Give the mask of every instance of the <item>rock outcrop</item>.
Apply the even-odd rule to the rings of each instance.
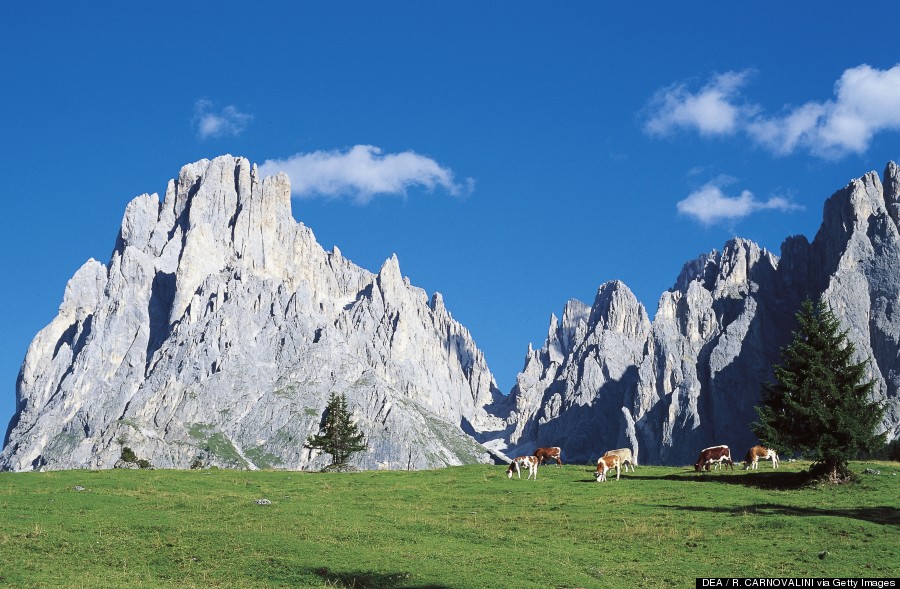
[[[628,446],[637,452],[640,463],[690,464],[703,447],[726,442],[738,453],[757,442],[749,428],[761,397],[761,384],[772,379],[772,365],[780,361],[779,350],[790,341],[801,300],[822,296],[842,321],[857,351],[858,360],[871,360],[871,375],[878,383],[876,396],[888,406],[882,426],[892,440],[900,434],[900,180],[900,169],[890,162],[881,181],[875,173],[867,174],[833,195],[825,204],[822,224],[812,244],[802,236],[788,238],[782,246],[782,259],[748,241],[733,238],[720,252],[713,251],[685,264],[673,287],[662,295],[653,321],[622,282],[603,283],[591,308],[575,300],[566,304],[561,325],[553,315],[546,343],[539,351],[529,349],[509,402],[515,406],[504,441],[516,455],[538,446],[560,445],[570,461],[594,461],[604,450]]]
[[[804,299],[824,297],[846,328],[861,360],[869,360],[878,395],[888,408],[882,425],[891,440],[900,437],[900,168],[890,162],[881,180],[874,172],[855,180],[826,200],[821,227],[811,244],[803,235],[786,239],[779,258],[752,242],[736,238],[684,265],[672,288],[661,295],[654,319],[623,282],[602,283],[592,305],[569,300],[559,318],[552,315],[545,345],[529,350],[510,396],[501,396],[481,354],[465,328],[450,317],[440,294],[428,296],[402,276],[397,257],[388,258],[376,275],[347,261],[337,248],[324,252],[309,229],[292,218],[287,176],[261,178],[247,160],[226,156],[186,165],[160,198],[142,194],[128,204],[110,262],[87,261],[68,282],[58,316],[35,337],[27,353],[16,387],[17,408],[0,455],[0,469],[112,468],[125,444],[156,467],[320,468],[329,460],[302,447],[307,436],[318,429],[330,392],[345,393],[370,447],[357,458],[362,468],[422,468],[482,461],[527,453],[537,446],[561,446],[566,462],[594,461],[606,449],[630,446],[640,463],[690,464],[702,447],[726,442],[738,454],[757,442],[749,427],[780,350],[790,341],[797,310]]]
[[[90,260],[69,280],[57,317],[37,335],[28,350],[16,387],[17,411],[9,427],[0,460],[0,469],[112,468],[124,443],[158,467],[186,468],[193,463],[237,467],[319,468],[328,459],[303,448],[307,435],[317,430],[330,392],[345,393],[371,449],[357,457],[359,465],[368,468],[422,468],[489,460],[489,454],[468,435],[505,426],[484,407],[502,400],[483,358],[466,329],[450,317],[439,293],[429,297],[403,277],[396,257],[389,258],[376,275],[346,260],[338,249],[323,251],[308,228],[292,219],[288,176],[261,177],[246,159],[224,156],[187,165],[168,186],[162,203],[157,195],[142,194],[128,204],[109,264]]]

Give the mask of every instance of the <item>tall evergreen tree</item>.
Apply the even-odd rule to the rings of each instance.
[[[833,482],[848,478],[848,461],[861,451],[879,449],[884,443],[884,435],[875,433],[881,422],[885,407],[869,398],[876,382],[866,379],[867,362],[854,362],[855,348],[832,311],[821,301],[816,303],[806,300],[797,314],[799,324],[791,344],[781,350],[782,364],[774,367],[775,382],[764,384],[763,404],[756,408],[759,419],[750,427],[764,445],[784,451],[800,451],[816,461]]]
[[[331,393],[320,429],[319,434],[310,435],[307,439],[306,446],[313,449],[318,449],[332,455],[332,465],[344,465],[352,454],[367,449],[364,436],[357,426],[351,419],[351,414],[347,407],[346,395]]]

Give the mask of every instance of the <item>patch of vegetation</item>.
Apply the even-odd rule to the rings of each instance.
[[[288,445],[296,443],[302,444],[304,438],[297,438],[288,427],[284,427],[276,431],[274,435],[270,438],[270,442],[277,446],[284,445]]]
[[[283,465],[283,460],[278,456],[266,451],[264,446],[260,446],[252,447],[244,450],[244,455],[258,467],[261,468],[275,468]]]
[[[296,395],[298,388],[296,384],[291,384],[289,385],[275,390],[272,394],[277,397],[287,399],[293,399]]]
[[[62,431],[51,440],[44,451],[48,455],[63,455],[68,453],[77,447],[81,439],[75,434],[70,432]]]
[[[130,427],[135,430],[140,430],[139,424],[133,420],[129,418],[121,418],[116,421],[119,423]]]
[[[209,436],[204,444],[203,449],[209,454],[216,457],[227,464],[234,465],[244,468],[250,467],[230,440],[222,432],[216,432]]]
[[[137,464],[140,469],[149,469],[153,467],[149,460],[138,458],[134,451],[129,447],[123,446],[121,451],[120,458],[123,461],[128,463]]]
[[[195,423],[188,426],[188,432],[191,437],[198,441],[198,446],[211,458],[215,458],[228,465],[240,468],[246,468],[250,466],[226,435],[211,425],[202,423]]]
[[[352,387],[362,387],[360,388],[370,387],[376,384],[378,380],[374,373],[370,371],[366,371],[353,383]]]
[[[129,447],[126,446],[122,448],[120,456],[121,460],[128,462],[135,463],[138,459],[136,455],[133,450]]]
[[[426,413],[424,417],[429,430],[440,442],[443,446],[447,448],[464,464],[478,464],[477,457],[485,451],[470,438],[455,433],[450,425]]]
[[[203,423],[194,423],[187,426],[188,434],[194,439],[203,441],[207,439],[210,432],[215,430],[214,426]]]
[[[900,438],[887,443],[878,450],[867,452],[862,452],[857,455],[855,459],[862,460],[883,460],[900,462]]]
[[[504,466],[477,465],[422,471],[366,471],[355,474],[281,471],[189,470],[127,470],[0,473],[0,551],[0,587],[198,588],[236,589],[365,587],[475,589],[488,587],[616,589],[638,585],[643,589],[695,587],[695,577],[894,577],[898,576],[900,516],[896,498],[899,464],[886,462],[853,463],[859,481],[844,485],[798,486],[810,462],[785,463],[777,470],[694,473],[692,468],[637,466],[637,472],[596,484],[592,464],[540,469],[537,482],[506,478]],[[539,555],[548,565],[523,568],[519,555]],[[269,498],[273,504],[261,509],[255,501]]]

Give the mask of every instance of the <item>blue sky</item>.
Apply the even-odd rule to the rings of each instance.
[[[5,210],[0,221],[0,252],[4,268],[0,362],[0,432],[13,414],[16,376],[31,338],[54,317],[68,279],[89,257],[108,262],[126,203],[140,193],[162,192],[184,163],[227,153],[294,175],[294,217],[311,227],[324,248],[337,244],[347,258],[374,272],[394,252],[404,273],[418,287],[443,293],[447,307],[473,334],[504,392],[512,386],[529,343],[542,345],[549,319],[572,297],[590,303],[601,282],[622,279],[654,315],[660,293],[672,286],[683,263],[740,235],[777,253],[784,237],[818,230],[823,200],[852,179],[900,158],[900,6],[892,2],[835,3],[777,2],[620,3],[463,2],[193,3],[187,8],[178,3],[18,3],[5,9],[0,28],[0,182]]]

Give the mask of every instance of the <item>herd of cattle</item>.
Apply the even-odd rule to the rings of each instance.
[[[516,457],[512,461],[507,470],[507,478],[511,478],[515,472],[520,479],[522,470],[528,469],[526,480],[537,477],[538,466],[549,460],[555,460],[558,466],[562,465],[560,447],[549,447],[536,449],[533,455]],[[633,473],[636,462],[629,447],[606,452],[598,461],[595,475],[597,482],[606,481],[607,472],[615,468],[617,481],[622,467],[627,472],[629,465]],[[726,444],[702,449],[694,467],[697,472],[709,471],[711,467],[717,469],[724,464],[734,468],[730,450]],[[771,460],[774,468],[779,467],[779,459],[775,450],[759,446],[755,446],[748,451],[744,460],[745,469],[757,469],[759,459]]]

